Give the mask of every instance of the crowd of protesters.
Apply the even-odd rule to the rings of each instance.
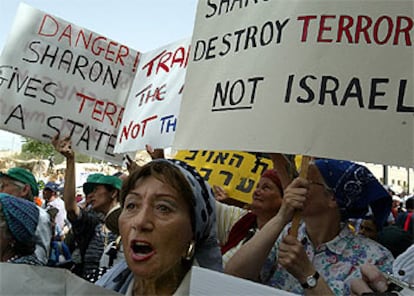
[[[62,186],[52,181],[46,183],[41,194],[36,180],[32,173],[24,168],[14,167],[0,174],[0,261],[68,269],[83,279],[127,295],[188,293],[188,270],[195,265],[227,273],[297,294],[344,295],[386,290],[388,282],[382,275],[389,273],[409,284],[414,284],[413,240],[414,234],[414,196],[398,196],[380,183],[365,166],[351,162],[319,158],[310,164],[308,176],[304,178],[288,172],[280,163],[284,158],[273,157],[274,168],[263,173],[254,192],[252,204],[247,207],[228,206],[221,203],[226,195],[222,188],[212,189],[195,170],[183,162],[168,160],[153,160],[142,168],[130,160],[128,167],[130,173],[116,175],[90,174],[83,186],[83,200],[77,197],[75,182],[75,159],[69,138],[53,138],[53,144],[56,150],[65,156],[67,165]],[[302,218],[297,235],[291,234],[293,216],[299,213]]]

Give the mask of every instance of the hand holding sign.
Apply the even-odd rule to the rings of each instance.
[[[300,211],[296,211],[294,215],[292,220],[292,224],[290,232],[291,235],[297,237],[299,227],[301,218]],[[307,174],[310,160],[310,157],[308,156],[303,156],[302,160],[301,169],[299,176],[299,177],[303,178],[307,178]]]
[[[68,159],[69,158],[74,158],[74,152],[72,149],[72,144],[70,136],[67,136],[61,139],[59,139],[59,133],[52,138],[52,144],[56,150]]]

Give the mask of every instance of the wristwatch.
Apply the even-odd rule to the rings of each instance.
[[[320,276],[318,272],[317,271],[312,275],[308,276],[305,283],[301,283],[301,286],[305,289],[310,289],[316,287],[317,283],[318,280]]]

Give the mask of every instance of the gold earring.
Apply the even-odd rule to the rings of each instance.
[[[185,256],[184,259],[188,261],[191,260],[194,255],[195,251],[195,241],[191,241],[191,243],[189,245]]]

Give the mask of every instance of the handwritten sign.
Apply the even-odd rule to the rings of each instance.
[[[265,170],[273,167],[272,161],[268,158],[264,157],[260,157],[252,153],[233,151],[186,151],[178,151],[174,158],[184,161],[196,168],[200,174],[211,186],[215,185],[223,187],[229,196],[237,200],[250,204],[252,201],[253,192],[260,177]]]
[[[143,53],[139,62],[137,75],[128,100],[115,147],[115,152],[124,152],[141,150],[145,149],[145,145],[148,144],[155,148],[164,148],[171,147],[175,133],[181,99],[189,56],[190,39],[184,39],[147,53]]]
[[[89,282],[77,276],[68,269],[43,266],[38,266],[25,264],[5,263],[0,263],[0,295],[57,295],[68,296],[91,295],[116,296],[120,294],[112,290],[104,288]]]
[[[25,4],[21,4],[8,40],[0,58],[0,128],[48,143],[55,134],[70,135],[72,140],[74,150],[85,154],[116,163],[122,163],[122,156],[114,153],[115,142],[124,111],[124,105],[134,78],[139,57],[139,52],[99,34],[77,26],[52,15],[40,11]]]
[[[282,296],[291,296],[298,295],[255,282],[208,269],[196,266],[193,266],[191,270],[191,276],[189,292],[188,294],[194,296],[217,295],[250,295],[265,296],[269,295]]]
[[[207,150],[221,150],[228,149],[248,151],[276,152],[408,166],[414,166],[414,131],[413,58],[414,27],[412,1],[396,1],[391,6],[389,1],[288,1],[284,0],[262,1],[212,1],[199,1],[192,43],[191,54],[174,145],[174,149]]]

